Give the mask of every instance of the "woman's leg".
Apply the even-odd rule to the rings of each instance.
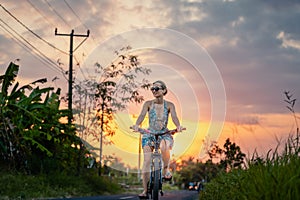
[[[166,178],[171,178],[172,175],[171,174],[169,170],[170,153],[171,142],[168,140],[163,139],[160,144],[161,154],[162,152],[163,166],[163,174],[165,177]]]
[[[152,150],[150,146],[144,146],[143,149],[144,155],[144,159],[142,173],[143,188],[144,188],[143,194],[147,194],[147,185],[150,178],[150,168],[151,156]]]

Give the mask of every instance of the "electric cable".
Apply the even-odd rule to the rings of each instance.
[[[1,19],[0,20],[1,22],[8,27],[11,31],[10,31],[2,25],[0,24],[1,27],[15,39],[20,43],[28,49],[26,51],[30,53],[36,57],[37,55],[39,59],[39,60],[43,62],[47,66],[53,70],[54,70],[57,72],[62,73],[63,71],[60,67],[56,66],[57,64],[49,58],[34,46],[26,39],[18,33],[11,27],[5,22]],[[31,50],[33,49],[36,52],[40,53],[38,54],[33,54]],[[14,33],[24,41],[25,42],[23,42],[14,35],[13,33]]]
[[[39,39],[41,40],[53,48],[61,52],[62,53],[69,55],[68,54],[68,53],[62,50],[61,50],[53,45],[53,44],[50,43],[37,34],[29,28],[17,18],[1,4],[0,3],[0,7],[2,7],[2,9],[14,19],[20,24],[27,30]]]
[[[71,27],[65,19],[55,10],[47,0],[44,0],[45,3],[46,1],[46,3],[50,9],[52,11],[66,24],[70,29]]]

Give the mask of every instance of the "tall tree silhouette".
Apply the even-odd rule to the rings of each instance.
[[[138,57],[129,53],[130,47],[128,46],[114,52],[116,53],[116,58],[109,66],[103,66],[99,63],[95,64],[96,79],[86,79],[73,87],[75,88],[74,95],[75,111],[74,116],[78,123],[78,128],[79,134],[82,139],[85,139],[90,136],[99,141],[100,145],[99,147],[100,151],[100,166],[102,162],[102,145],[110,142],[106,140],[107,136],[113,136],[117,128],[116,124],[114,122],[114,113],[119,110],[126,108],[127,103],[132,102],[141,103],[144,99],[140,92],[141,89],[147,89],[151,86],[146,79],[138,80],[139,76],[145,76],[150,74],[151,70],[141,66]],[[101,168],[98,173],[101,175]]]

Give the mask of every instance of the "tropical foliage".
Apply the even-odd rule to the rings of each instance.
[[[289,91],[284,91],[286,106],[293,115],[296,127],[296,132],[294,135],[290,135],[284,147],[285,147],[282,153],[278,152],[278,146],[273,152],[271,149],[265,157],[261,157],[254,153],[253,157],[247,162],[244,169],[240,168],[232,170],[228,173],[223,172],[210,182],[205,185],[205,190],[200,193],[200,199],[210,200],[241,199],[250,199],[248,200],[263,199],[277,200],[286,199],[300,199],[300,139],[298,120],[299,118],[296,114],[294,108],[296,100]],[[234,164],[235,162],[230,162]]]
[[[13,170],[19,170],[31,173],[48,172],[54,170],[72,172],[78,172],[84,161],[82,144],[80,140],[75,134],[74,128],[67,125],[62,119],[67,117],[69,111],[60,109],[60,102],[59,97],[60,93],[60,89],[55,90],[50,87],[40,88],[40,85],[48,81],[45,79],[41,79],[20,87],[18,82],[14,83],[17,77],[19,66],[10,62],[5,74],[0,76],[1,85],[0,100],[0,158],[1,166]]]
[[[215,142],[208,151],[209,159],[205,162],[199,162],[198,160],[194,163],[194,158],[190,157],[189,159],[185,160],[181,163],[179,167],[180,169],[178,173],[177,182],[180,183],[184,183],[186,187],[189,182],[197,182],[204,181],[208,182],[214,179],[220,173],[226,171],[232,170],[235,168],[241,168],[244,162],[245,154],[241,152],[240,147],[236,144],[231,142],[229,138],[228,138],[223,145],[224,149],[220,148]],[[218,160],[218,162],[215,161]]]
[[[266,158],[257,157],[249,160],[246,169],[237,169],[233,170],[229,173],[223,173],[219,175],[209,183],[205,185],[205,190],[200,193],[200,199],[210,200],[241,199],[273,199],[300,199],[300,161],[299,154],[300,150],[299,146],[300,142],[299,137],[299,133],[295,137],[291,137],[286,145],[285,151],[280,156],[276,150],[273,154],[269,154]]]

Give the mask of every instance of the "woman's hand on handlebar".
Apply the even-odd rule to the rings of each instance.
[[[133,129],[134,132],[138,132],[139,130],[139,126],[138,125],[134,125],[129,127],[131,128],[129,129]]]
[[[181,126],[177,126],[176,130],[177,128],[177,132],[183,132],[181,131],[185,130],[187,129]]]

